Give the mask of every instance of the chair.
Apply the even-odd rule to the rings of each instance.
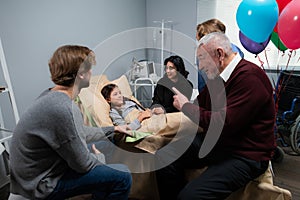
[[[294,71],[289,71],[285,70],[280,73],[275,89],[274,97],[276,108],[276,122],[275,133],[278,138],[278,140],[283,147],[291,146],[292,150],[297,154],[300,155],[300,86],[300,75],[295,73]]]

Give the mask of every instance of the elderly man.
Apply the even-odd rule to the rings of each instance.
[[[246,185],[249,181],[254,179],[264,173],[273,154],[275,141],[273,132],[275,111],[273,99],[273,91],[272,86],[265,72],[259,67],[253,63],[241,58],[239,54],[232,52],[231,43],[224,33],[214,32],[203,37],[200,41],[197,51],[197,56],[199,60],[199,69],[204,71],[208,78],[207,84],[203,91],[198,95],[197,100],[193,104],[175,88],[174,106],[180,110],[194,122],[204,129],[204,133],[198,133],[189,149],[176,161],[171,165],[159,171],[158,178],[162,199],[166,199],[168,195],[173,194],[173,199],[224,199],[233,192]],[[207,166],[207,169],[199,176],[180,189],[180,181],[177,175],[182,173],[183,169],[198,166]],[[178,193],[173,188],[179,188]]]

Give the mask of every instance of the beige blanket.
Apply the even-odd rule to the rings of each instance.
[[[141,126],[138,130],[139,132],[152,133],[152,134],[139,141],[134,147],[141,149],[145,151],[153,154],[159,149],[173,140],[177,140],[180,136],[174,137],[179,133],[184,131],[185,134],[189,134],[192,138],[196,134],[198,130],[198,126],[195,124],[181,112],[175,113],[169,113],[156,115],[154,114],[149,118],[142,121]],[[140,111],[137,108],[128,114],[125,119],[128,124],[138,117]]]

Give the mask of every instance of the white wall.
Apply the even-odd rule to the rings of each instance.
[[[177,54],[183,58],[187,69],[190,73],[188,78],[191,80],[195,88],[197,85],[197,69],[195,65],[195,61],[194,54],[196,47],[195,39],[196,27],[196,0],[146,0],[147,14],[146,13],[147,26],[157,28],[155,33],[153,33],[153,37],[156,47],[161,48],[161,36],[160,32],[161,28],[161,23],[154,23],[154,21],[163,21],[161,20],[172,21],[164,24],[166,29],[164,37],[164,49],[166,50],[164,53],[164,59],[172,55]],[[161,53],[160,49],[156,51],[148,51],[149,58],[159,63],[161,62]]]
[[[238,34],[239,34],[239,28],[236,21],[236,14],[238,7],[243,0],[232,0],[228,1],[220,0],[197,0],[198,5],[197,6],[197,22],[200,23],[204,21],[214,17],[220,19],[226,26],[226,33],[230,38],[233,43],[240,47],[240,49],[245,53],[245,58],[252,61],[260,66],[262,66],[266,69],[277,69],[278,66],[284,68],[288,65],[290,69],[294,69],[294,65],[296,70],[300,70],[300,63],[298,62],[300,50],[292,54],[290,62],[288,64],[289,54],[289,50],[286,50],[285,53],[278,51],[277,47],[270,41],[268,45],[265,49],[265,51],[261,52],[257,57],[253,54],[249,52],[244,48],[240,42]]]
[[[129,29],[140,27],[144,27],[146,23],[146,11],[145,0],[53,0],[49,1],[29,0],[24,1],[12,0],[0,0],[0,35],[3,45],[11,79],[16,99],[20,114],[25,110],[40,93],[43,90],[53,85],[51,81],[47,63],[53,52],[60,46],[64,44],[78,44],[87,46],[93,49],[100,43],[113,35]],[[9,117],[10,112],[7,106],[2,106],[4,115],[9,124],[12,120]],[[127,68],[132,60],[128,60],[128,64],[121,65]],[[127,70],[122,68],[120,72]],[[0,75],[0,86],[2,84]],[[0,103],[3,103],[2,98]]]
[[[199,0],[201,6],[197,8],[197,0],[89,0],[85,1],[77,0],[54,0],[48,1],[28,0],[24,1],[12,0],[0,0],[0,36],[2,40],[19,111],[21,115],[42,90],[52,86],[47,64],[48,60],[55,49],[62,44],[80,44],[95,48],[99,43],[103,42],[124,31],[147,26],[156,28],[148,42],[152,42],[153,48],[161,48],[160,24],[152,22],[171,19],[172,23],[165,23],[165,44],[168,51],[164,52],[164,57],[179,52],[185,59],[187,67],[190,72],[189,78],[196,87],[197,79],[196,67],[193,62],[187,63],[194,58],[195,47],[194,43],[197,23],[208,19],[214,16],[222,20],[227,27],[227,33],[233,42],[243,50],[245,57],[259,64],[258,58],[244,49],[238,40],[238,29],[235,17],[237,8],[241,0],[224,1],[220,0]],[[105,72],[109,77],[118,76],[126,71],[130,66],[132,57],[131,53],[136,55],[137,59],[149,59],[159,63],[161,58],[160,50],[156,49],[145,55],[139,50],[120,55],[117,60],[112,60],[109,67]],[[266,49],[268,61],[267,65],[264,52],[259,54],[259,58],[264,62],[265,68],[269,66],[273,68],[279,64],[285,66],[288,58],[288,51],[284,54],[276,50],[271,41]],[[299,52],[293,54],[289,66],[298,64]],[[117,50],[128,44],[121,41],[111,48]],[[101,65],[93,71],[97,73],[106,67]],[[4,107],[5,116],[11,113]],[[101,54],[100,58],[106,58],[107,54]],[[197,20],[197,15],[202,14],[202,18]],[[115,66],[123,66],[118,69],[116,74]],[[4,101],[0,98],[0,104]],[[112,51],[110,48],[107,52]]]

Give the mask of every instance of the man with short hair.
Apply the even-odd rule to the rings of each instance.
[[[105,127],[100,128],[84,126],[82,116],[78,107],[73,101],[82,88],[88,87],[91,75],[91,69],[95,62],[95,55],[93,51],[86,47],[74,45],[65,45],[56,50],[49,62],[49,66],[52,80],[55,84],[55,86],[44,91],[27,110],[20,119],[14,131],[10,147],[11,194],[10,199],[17,197],[28,199],[64,199],[82,194],[92,194],[93,199],[120,199],[127,200],[130,189],[132,180],[131,175],[128,169],[125,165],[117,164],[105,165],[104,155],[97,149],[93,146],[93,153],[90,153],[87,147],[87,142],[95,141],[112,136],[115,132],[127,133],[127,126]]]

